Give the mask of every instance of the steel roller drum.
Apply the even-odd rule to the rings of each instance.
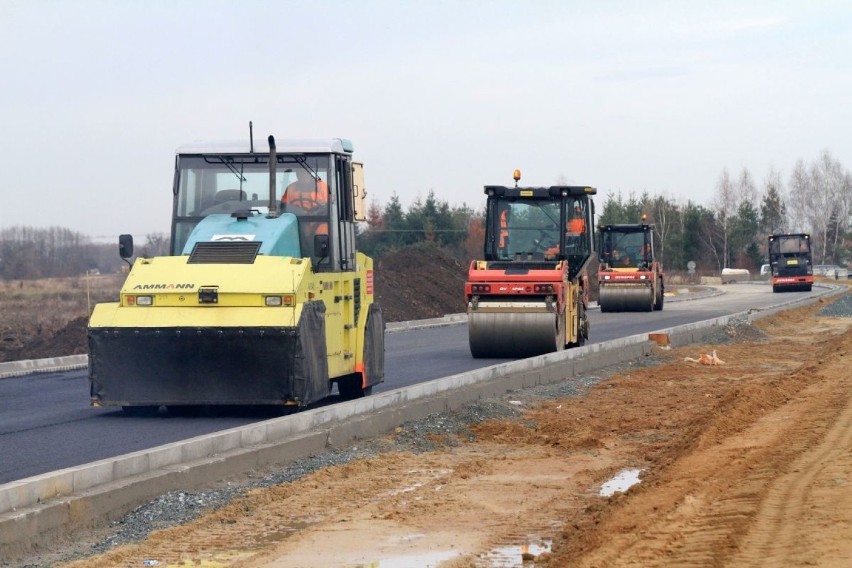
[[[789,284],[773,285],[773,293],[782,292],[796,292],[800,291],[805,292],[810,292],[812,289],[812,285],[810,282],[805,284]]]
[[[654,300],[654,293],[652,287],[643,285],[634,286],[630,285],[623,286],[619,285],[608,284],[601,287],[599,293],[599,305],[602,312],[647,311],[652,311]]]
[[[474,358],[524,358],[557,351],[560,347],[556,335],[556,314],[548,310],[544,302],[536,303],[480,303],[477,310],[469,310],[468,315],[469,345]]]

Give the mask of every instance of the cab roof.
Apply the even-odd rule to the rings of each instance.
[[[651,225],[643,223],[641,224],[607,224],[598,226],[601,232],[615,232],[619,233],[642,232],[650,230]]]
[[[596,194],[596,188],[585,186],[561,186],[539,187],[513,187],[486,185],[483,190],[488,196],[505,197],[522,197],[542,198],[557,197],[563,195],[573,196],[586,195],[592,195]]]
[[[796,237],[808,239],[811,237],[808,233],[784,233],[782,234],[771,234],[768,236],[769,240]]]
[[[292,153],[296,154],[303,153],[344,153],[351,154],[354,149],[352,142],[347,139],[339,138],[331,138],[327,139],[275,139],[276,152],[285,154]],[[250,142],[246,140],[232,140],[230,141],[196,141],[178,147],[176,151],[177,155],[198,154],[251,154]],[[269,145],[266,137],[254,141],[254,154],[269,154]]]

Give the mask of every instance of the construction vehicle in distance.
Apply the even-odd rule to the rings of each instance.
[[[90,395],[92,406],[120,406],[129,412],[167,407],[210,405],[269,405],[303,407],[329,395],[334,382],[343,399],[365,396],[384,376],[384,320],[374,297],[373,261],[355,248],[356,221],[364,218],[363,167],[352,160],[353,145],[346,139],[288,140],[276,144],[271,135],[264,147],[255,148],[254,142],[196,144],[176,150],[170,256],[135,259],[117,303],[97,304],[88,325]],[[316,208],[288,206],[281,198],[299,175],[311,185]],[[119,251],[126,260],[132,256],[132,237],[122,234]]]
[[[593,233],[594,205],[591,196],[596,193],[595,188],[579,186],[518,187],[520,172],[515,170],[515,187],[484,186],[487,197],[485,227],[484,259],[471,262],[465,287],[470,351],[474,358],[517,358],[533,356],[583,344],[589,336],[587,265],[594,250]]]
[[[652,226],[645,223],[645,215],[641,224],[618,224],[604,225],[599,228],[599,267],[598,274],[599,296],[598,301],[601,312],[648,311],[663,309],[664,299],[664,276],[661,263],[655,258]]]
[[[811,291],[814,279],[812,261],[811,240],[809,234],[802,233],[794,234],[776,234],[768,236],[768,249],[772,288],[774,293],[789,291]]]

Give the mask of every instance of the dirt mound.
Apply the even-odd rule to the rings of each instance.
[[[401,249],[376,260],[374,264],[376,292],[376,300],[381,307],[386,321],[393,322],[440,317],[447,314],[465,312],[464,287],[467,271],[467,265],[451,255],[437,248],[428,246],[419,246]]]
[[[45,358],[87,353],[87,317],[77,317],[69,322],[63,327],[54,332],[44,332],[28,339],[23,338],[22,345],[6,353],[4,358],[0,359],[10,361]]]

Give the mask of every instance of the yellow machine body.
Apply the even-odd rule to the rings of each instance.
[[[227,215],[228,202],[217,203],[215,213],[200,216],[183,214],[178,200],[185,199],[176,181],[176,209],[173,239],[180,237],[183,219],[193,228],[175,248],[181,254],[136,259],[122,288],[118,302],[97,305],[89,321],[89,371],[92,405],[139,407],[212,405],[308,405],[329,395],[335,382],[343,398],[363,396],[384,378],[384,321],[374,298],[373,260],[354,249],[355,191],[364,196],[361,176],[348,176],[349,162],[345,144],[341,156],[318,154],[317,162],[328,170],[311,169],[330,177],[327,217],[275,213],[278,196],[273,194],[269,213],[258,210],[259,198],[233,204],[234,214]],[[259,156],[230,153],[227,160],[218,155],[187,159],[194,169],[184,176],[192,178],[199,195],[204,187],[196,179],[209,174],[209,163],[224,163],[221,176],[230,180],[236,167],[230,162],[254,164]],[[304,226],[332,226],[330,233],[315,237],[314,249],[305,246]],[[303,155],[276,157],[273,148],[269,162],[305,164]],[[247,164],[238,173],[243,183],[252,182]],[[272,181],[281,179],[270,166]],[[243,189],[227,195],[246,194]]]

